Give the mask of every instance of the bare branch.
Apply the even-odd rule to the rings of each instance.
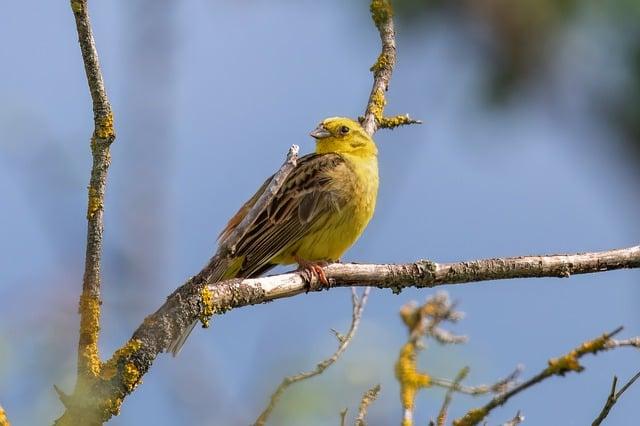
[[[466,366],[458,372],[452,384],[448,389],[445,394],[444,400],[437,417],[437,426],[445,426],[447,416],[448,408],[452,400],[453,394],[455,390],[459,387],[461,382],[465,379],[468,374],[470,370],[468,366]]]
[[[589,253],[501,258],[440,264],[425,260],[407,264],[333,264],[324,268],[326,275],[333,287],[372,286],[391,289],[396,293],[407,287],[428,288],[445,285],[503,279],[543,277],[567,277],[573,274],[582,274],[640,267],[640,245],[631,248]],[[146,373],[159,353],[164,352],[184,324],[188,324],[203,314],[205,305],[209,313],[222,314],[228,310],[298,295],[306,292],[309,287],[308,282],[297,272],[252,279],[236,279],[215,283],[207,283],[207,272],[206,268],[176,290],[156,312],[148,316],[134,333],[130,341],[119,350],[109,362],[122,366],[131,364],[139,379]],[[121,374],[115,374],[107,384],[100,384],[91,392],[100,394],[108,400],[115,398],[123,399],[132,391]],[[610,345],[635,346],[636,340],[617,341],[612,340],[605,343]],[[203,289],[206,289],[207,303],[203,302]]]
[[[446,379],[431,377],[431,385],[441,387],[460,393],[476,396],[484,395],[489,393],[496,394],[500,394],[505,392],[514,387],[517,379],[522,372],[523,368],[520,364],[509,375],[492,384],[487,384],[472,386],[467,386],[460,383],[456,383]]]
[[[614,376],[610,393],[606,401],[604,406],[596,419],[592,422],[592,426],[599,426],[602,422],[608,415],[610,411],[617,402],[622,395],[640,376],[640,372],[639,372],[634,376],[616,393],[617,378],[618,377]]]
[[[0,426],[10,426],[10,423],[6,415],[6,413],[4,409],[0,406]]]
[[[261,426],[265,424],[267,420],[281,396],[288,387],[293,384],[321,374],[329,367],[338,360],[347,348],[356,332],[358,328],[368,297],[370,290],[368,286],[364,291],[360,300],[357,295],[356,290],[352,287],[352,322],[347,334],[343,336],[333,330],[339,342],[337,350],[328,358],[317,364],[315,369],[284,378],[278,387],[271,396],[269,403],[255,422],[254,425]]]
[[[516,386],[510,390],[495,397],[484,406],[470,410],[461,418],[454,420],[453,426],[471,426],[479,424],[483,419],[487,417],[492,410],[504,404],[512,397],[534,385],[556,375],[563,376],[569,372],[581,372],[585,368],[579,363],[579,359],[586,354],[592,354],[611,349],[617,346],[607,345],[611,338],[622,330],[622,326],[612,332],[583,343],[568,353],[558,358],[550,359],[546,368],[530,379]]]
[[[370,6],[372,18],[379,32],[382,46],[380,54],[376,62],[371,68],[374,75],[374,80],[364,116],[360,120],[363,127],[368,134],[372,135],[380,128],[392,128],[404,125],[421,123],[420,121],[411,119],[408,115],[389,117],[384,117],[384,110],[386,103],[385,93],[388,89],[390,81],[396,61],[396,47],[393,17],[393,11],[389,0],[372,0]]]
[[[365,419],[369,405],[376,400],[378,396],[381,389],[381,387],[379,384],[365,392],[360,403],[359,407],[358,414],[355,420],[355,426],[366,426]]]
[[[340,412],[340,426],[346,426],[346,416],[348,412],[348,408],[346,408]]]
[[[94,129],[91,139],[91,147],[93,162],[88,190],[87,229],[87,239],[83,283],[79,306],[80,317],[80,332],[78,349],[77,378],[72,400],[63,401],[69,410],[59,420],[60,424],[77,422],[79,414],[77,410],[69,411],[70,407],[80,408],[87,401],[81,401],[85,392],[99,376],[101,368],[98,345],[100,322],[100,296],[104,198],[106,187],[107,174],[110,163],[110,145],[115,140],[114,119],[105,88],[88,12],[87,0],[71,0],[71,7],[74,15],[82,57],[93,105]],[[95,417],[84,418],[85,423],[97,421]]]

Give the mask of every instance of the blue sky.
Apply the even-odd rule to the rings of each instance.
[[[368,69],[379,52],[378,38],[364,2],[185,2],[146,10],[143,3],[94,2],[90,4],[108,91],[115,111],[117,132],[106,205],[102,355],[109,355],[170,292],[203,265],[214,250],[216,235],[232,213],[281,162],[293,142],[305,153],[314,149],[308,133],[325,116],[361,114],[372,83]],[[616,91],[628,75],[609,25],[588,14],[579,16],[552,47],[554,61],[542,79],[520,91],[506,107],[489,107],[482,97],[488,59],[444,16],[420,27],[398,24],[398,64],[388,97],[388,113],[410,113],[425,124],[378,133],[381,185],[376,215],[363,237],[345,256],[346,261],[401,262],[427,258],[442,262],[500,256],[597,250],[638,245],[640,204],[637,169],[617,137],[592,107],[594,89]],[[11,2],[0,19],[0,56],[0,188],[4,208],[0,212],[0,313],[0,402],[16,425],[49,422],[61,412],[51,385],[69,389],[73,382],[77,321],[76,307],[83,266],[86,188],[90,163],[88,144],[92,114],[71,12],[67,4]],[[245,425],[255,418],[281,377],[312,367],[336,348],[330,328],[346,331],[351,316],[349,290],[338,289],[238,310],[214,321],[211,329],[196,331],[177,359],[161,356],[136,392],[127,399],[113,425],[138,424],[142,418],[152,424]],[[445,288],[467,316],[454,330],[471,338],[464,346],[442,347],[430,343],[418,362],[428,373],[451,378],[464,365],[472,366],[467,384],[492,382],[523,363],[525,379],[545,367],[547,358],[560,355],[585,340],[625,324],[624,337],[640,334],[636,302],[639,271],[620,271],[568,279],[509,280]],[[408,300],[423,301],[431,292],[410,289],[397,296],[388,291],[374,290],[359,330],[346,355],[321,377],[292,389],[274,415],[274,425],[335,424],[344,406],[354,411],[363,391],[380,382],[383,391],[370,410],[371,424],[399,424],[401,411],[392,365],[406,336],[397,311]],[[521,408],[529,424],[581,425],[592,421],[604,401],[614,373],[623,381],[637,372],[638,354],[628,348],[584,359],[585,372],[537,385],[491,415],[490,424],[500,424]],[[438,411],[443,393],[429,389],[417,399],[416,424],[423,424]],[[611,413],[608,425],[627,425],[640,393],[634,386]],[[452,417],[482,402],[458,395],[452,404]]]

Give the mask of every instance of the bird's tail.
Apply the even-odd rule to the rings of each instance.
[[[231,259],[223,259],[216,254],[211,260],[207,268],[211,272],[207,281],[209,284],[231,279],[236,278],[251,278],[259,276],[273,268],[275,264],[269,262],[256,264],[245,264],[244,257],[238,257]],[[174,357],[177,356],[183,346],[200,319],[196,319],[172,340],[168,347],[168,351],[171,352]]]
[[[211,272],[208,279],[207,278],[208,283],[214,283],[222,280],[235,278],[239,274],[243,259],[241,258],[237,258],[232,260],[224,259],[216,254],[210,261],[206,268]],[[185,343],[191,333],[199,321],[199,319],[196,319],[173,339],[168,346],[167,351],[172,353],[173,356],[176,357]]]
[[[172,353],[173,357],[177,356],[191,333],[195,327],[199,320],[194,320],[180,335],[171,342],[167,350]]]

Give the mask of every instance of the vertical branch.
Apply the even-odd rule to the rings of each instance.
[[[374,80],[364,116],[360,121],[367,134],[372,135],[380,128],[393,128],[403,125],[420,123],[420,121],[411,119],[408,115],[401,115],[393,117],[384,117],[384,110],[386,103],[385,93],[388,89],[390,81],[396,61],[396,51],[395,32],[393,18],[393,10],[389,0],[371,0],[370,7],[372,18],[380,35],[382,47],[381,52],[371,70],[374,76]]]
[[[98,375],[100,367],[98,344],[100,313],[100,286],[101,260],[103,241],[103,213],[107,174],[110,161],[110,145],[115,139],[112,110],[105,89],[88,12],[87,0],[71,0],[71,6],[74,14],[81,52],[93,105],[94,121],[94,131],[90,141],[93,161],[88,191],[87,228],[87,239],[82,294],[80,300],[80,333],[78,353],[78,383],[85,377],[94,377]]]
[[[81,52],[93,105],[94,129],[90,142],[93,161],[88,189],[87,228],[87,238],[83,282],[79,305],[80,321],[76,386],[72,397],[67,396],[58,391],[64,406],[77,408],[83,405],[81,401],[89,386],[99,377],[101,370],[101,363],[98,350],[98,342],[100,326],[100,288],[101,260],[103,241],[103,213],[107,174],[110,161],[110,146],[115,138],[112,110],[107,97],[88,12],[87,0],[71,0],[71,6],[75,20]],[[98,423],[92,419],[83,418],[73,409],[75,414],[61,417],[60,423],[73,424],[80,421],[85,424]]]

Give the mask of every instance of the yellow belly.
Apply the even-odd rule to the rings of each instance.
[[[355,242],[363,232],[373,215],[377,198],[378,182],[377,161],[375,158],[354,168],[357,172],[354,175],[351,187],[347,189],[349,202],[339,211],[329,214],[324,224],[313,230],[273,259],[272,263],[285,264],[296,263],[296,257],[308,261],[337,261]],[[358,159],[347,159],[353,161],[365,161]]]

